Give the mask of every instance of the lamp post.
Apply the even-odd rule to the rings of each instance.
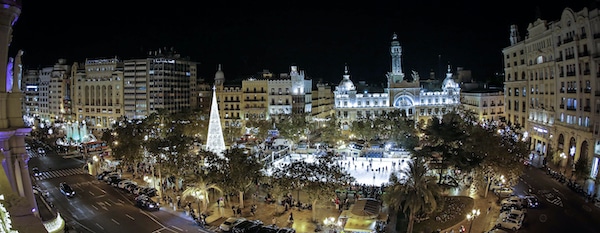
[[[474,221],[480,214],[480,210],[478,209],[473,209],[471,213],[467,214],[467,219],[470,223],[469,230],[468,232],[471,233],[472,226]]]

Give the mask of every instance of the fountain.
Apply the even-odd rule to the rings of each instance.
[[[87,126],[84,120],[80,124],[77,120],[76,122],[70,122],[63,125],[62,128],[66,134],[65,138],[60,138],[56,140],[57,145],[68,146],[77,146],[83,143],[89,142],[96,141],[96,139],[94,135],[88,132]]]

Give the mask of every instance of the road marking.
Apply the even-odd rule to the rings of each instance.
[[[159,232],[163,229],[164,229],[168,230],[172,232],[177,232],[169,228],[167,228],[152,216],[149,214],[141,210],[140,209],[140,213],[144,214],[145,215],[153,221],[158,225],[162,227],[163,228],[159,229],[156,231],[154,232]]]
[[[184,230],[175,226],[170,226],[175,229],[183,232]]]
[[[100,225],[98,223],[94,224],[96,225],[103,230],[105,229]]]
[[[130,219],[135,221],[135,218],[127,214],[125,214],[129,219],[130,217]]]
[[[93,208],[97,210],[99,210],[99,208],[98,208],[94,205],[92,205]]]
[[[120,223],[114,219],[111,218],[111,221],[118,225],[120,225]]]

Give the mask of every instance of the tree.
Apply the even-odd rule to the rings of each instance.
[[[247,153],[243,149],[237,148],[236,148],[223,151],[223,157],[209,152],[206,153],[206,165],[207,171],[219,181],[220,185],[223,189],[237,192],[239,196],[240,209],[244,207],[244,195],[252,186],[254,184],[264,176],[261,163],[253,156]]]
[[[125,121],[117,126],[109,133],[105,133],[102,138],[111,148],[114,159],[119,160],[126,165],[131,165],[136,168],[135,164],[143,160],[143,142],[146,135],[144,125],[137,121]]]
[[[472,145],[467,149],[481,158],[479,165],[475,167],[475,174],[474,181],[476,186],[484,189],[486,198],[491,183],[501,177],[505,177],[507,184],[512,186],[518,182],[518,178],[523,174],[524,167],[522,161],[529,151],[527,145],[522,141],[517,139],[511,131],[499,131],[497,127],[473,127],[470,140],[474,140],[468,145]]]
[[[408,216],[408,223],[407,232],[412,233],[415,217],[419,213],[431,213],[436,210],[441,196],[441,190],[433,177],[427,175],[428,168],[424,159],[416,158],[409,162],[408,167],[401,171],[403,177],[399,178],[394,175],[390,177],[390,186],[387,187],[383,196],[383,200],[388,206],[394,210],[402,210],[404,214]]]
[[[305,160],[297,161],[282,166],[274,169],[272,176],[278,181],[278,185],[282,187],[287,187],[287,190],[303,190],[308,194],[308,198],[313,206],[313,210],[312,220],[316,222],[316,217],[317,201],[328,200],[332,193],[339,189],[347,186],[356,180],[349,174],[337,163],[333,154],[329,152],[327,155],[320,157],[314,162],[306,162]]]
[[[203,179],[199,179],[192,183],[183,191],[182,195],[182,199],[185,199],[187,197],[192,197],[202,203],[202,209],[198,203],[198,208],[200,212],[206,211],[207,207],[210,202],[210,198],[209,191],[213,190],[217,190],[222,194],[223,192],[216,184],[208,182]]]
[[[574,173],[576,175],[577,179],[586,179],[589,175],[591,170],[589,166],[589,160],[586,155],[581,155],[575,164],[575,168]]]

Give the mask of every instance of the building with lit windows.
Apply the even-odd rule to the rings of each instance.
[[[89,128],[99,130],[109,128],[122,117],[124,112],[123,100],[123,62],[116,58],[111,58],[107,59],[87,59],[83,67],[79,68],[78,63],[74,63],[73,70],[77,71],[73,76],[73,91],[72,102],[77,121],[82,122],[87,122]]]
[[[587,8],[577,11],[566,7],[557,21],[550,21],[538,19],[528,25],[525,38],[520,38],[517,24],[510,27],[510,46],[503,49],[505,80],[506,113],[508,121],[523,126],[523,134],[530,143],[533,162],[557,162],[563,171],[572,172],[575,168],[574,164],[582,157],[588,159],[591,169],[589,177],[596,180],[600,163],[600,82],[600,63],[594,56],[600,52],[597,46],[597,37],[600,33],[600,10]],[[555,161],[545,160],[550,153]]]
[[[465,110],[473,112],[479,121],[505,121],[504,108],[504,95],[501,90],[489,89],[483,89],[463,90],[461,92],[461,101],[462,105]]]
[[[40,81],[41,83],[39,72],[41,71],[32,69],[30,70],[26,70],[23,75],[22,86],[21,85],[24,96],[23,103],[23,114],[27,116],[36,117],[40,117],[40,90],[41,86]]]
[[[129,59],[124,61],[124,84],[123,88],[124,92],[124,106],[125,116],[129,119],[142,119],[159,110],[162,109],[170,113],[175,113],[191,107],[191,93],[195,93],[197,81],[197,63],[182,57],[174,51],[164,49],[150,54],[147,58],[137,59]]]
[[[367,88],[358,88],[350,78],[349,70],[346,65],[342,80],[335,89],[334,94],[334,101],[337,118],[340,122],[345,130],[357,119],[375,117],[381,114],[385,111],[400,110],[417,121],[425,121],[435,116],[441,116],[449,112],[457,109],[460,105],[460,87],[453,79],[450,67],[448,65],[448,72],[440,87],[436,88],[428,89],[423,88],[420,84],[418,72],[412,72],[410,79],[405,78],[405,75],[402,70],[402,50],[396,34],[394,34],[392,40],[390,48],[391,62],[391,71],[387,73],[387,86],[381,91],[371,91]],[[360,86],[367,87],[367,85],[361,85]]]

